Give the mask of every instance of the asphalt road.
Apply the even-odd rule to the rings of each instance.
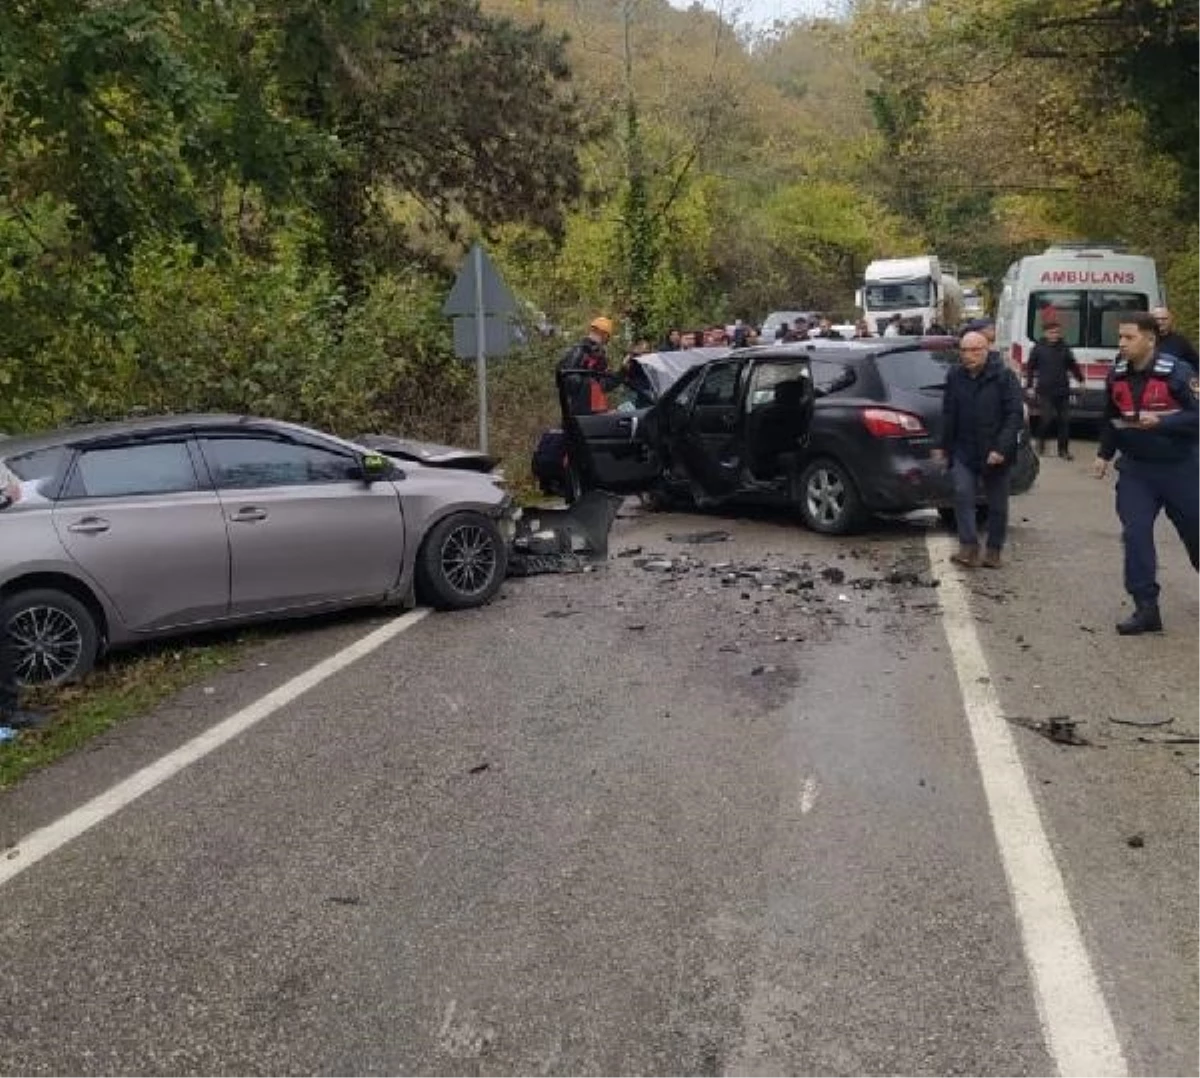
[[[615,525],[610,561],[597,572],[515,579],[487,610],[425,617],[261,719],[0,885],[0,1071],[7,1073],[460,1073],[1050,1074],[1104,1032],[1062,1022],[1047,984],[1072,1004],[1092,987],[1114,1032],[1119,1067],[1137,1074],[1197,1074],[1197,582],[1174,535],[1162,532],[1165,635],[1124,641],[1111,632],[1123,602],[1111,485],[1087,478],[1085,465],[1049,460],[1036,492],[1015,502],[1010,565],[999,572],[949,570],[929,521],[886,522],[854,540],[823,540],[777,514],[627,515]],[[241,665],[0,796],[0,867],[29,858],[29,836],[384,624],[372,616],[299,629],[251,654]],[[1068,909],[1043,909],[1014,864],[1045,836]],[[1009,833],[1011,807],[989,792],[993,765],[1028,782],[1038,832]],[[1077,929],[1085,961],[1038,971],[1036,925]],[[950,647],[954,595],[961,596],[984,662],[963,684],[961,647]],[[998,765],[981,746],[977,681],[1016,752]],[[1037,724],[1068,715],[1085,746],[1052,742]]]

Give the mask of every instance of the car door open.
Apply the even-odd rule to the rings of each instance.
[[[649,489],[660,479],[661,461],[645,421],[652,410],[647,397],[617,375],[572,370],[557,373],[557,380],[563,428],[567,443],[568,467],[574,470],[582,489],[598,489],[618,493],[631,493]],[[594,397],[581,388],[581,382],[593,381],[603,389],[609,410],[581,412],[574,404]]]

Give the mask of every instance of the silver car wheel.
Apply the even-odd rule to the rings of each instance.
[[[810,477],[805,494],[808,512],[811,518],[827,526],[835,524],[845,511],[847,498],[846,487],[840,475],[830,469],[821,467],[813,471]]]
[[[484,592],[492,582],[497,570],[498,558],[493,536],[486,530],[474,524],[465,523],[450,531],[445,537],[441,551],[441,568],[446,581],[463,596],[473,596]]]
[[[15,663],[17,678],[24,685],[53,684],[65,679],[76,670],[84,647],[84,629],[68,612],[56,607],[38,605],[28,607],[18,612],[10,621],[8,631],[16,652]]]

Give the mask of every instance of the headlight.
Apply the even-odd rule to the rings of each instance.
[[[515,538],[517,531],[517,525],[523,514],[523,509],[509,496],[502,505],[497,521],[500,531],[506,542],[511,545]]]

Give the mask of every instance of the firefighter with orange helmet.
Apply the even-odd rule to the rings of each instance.
[[[606,348],[615,330],[612,320],[604,316],[598,316],[590,322],[587,335],[568,350],[558,364],[559,372],[588,372],[583,376],[575,376],[564,379],[571,414],[583,415],[608,411],[608,403],[604,391],[602,375],[608,374],[609,368]]]

